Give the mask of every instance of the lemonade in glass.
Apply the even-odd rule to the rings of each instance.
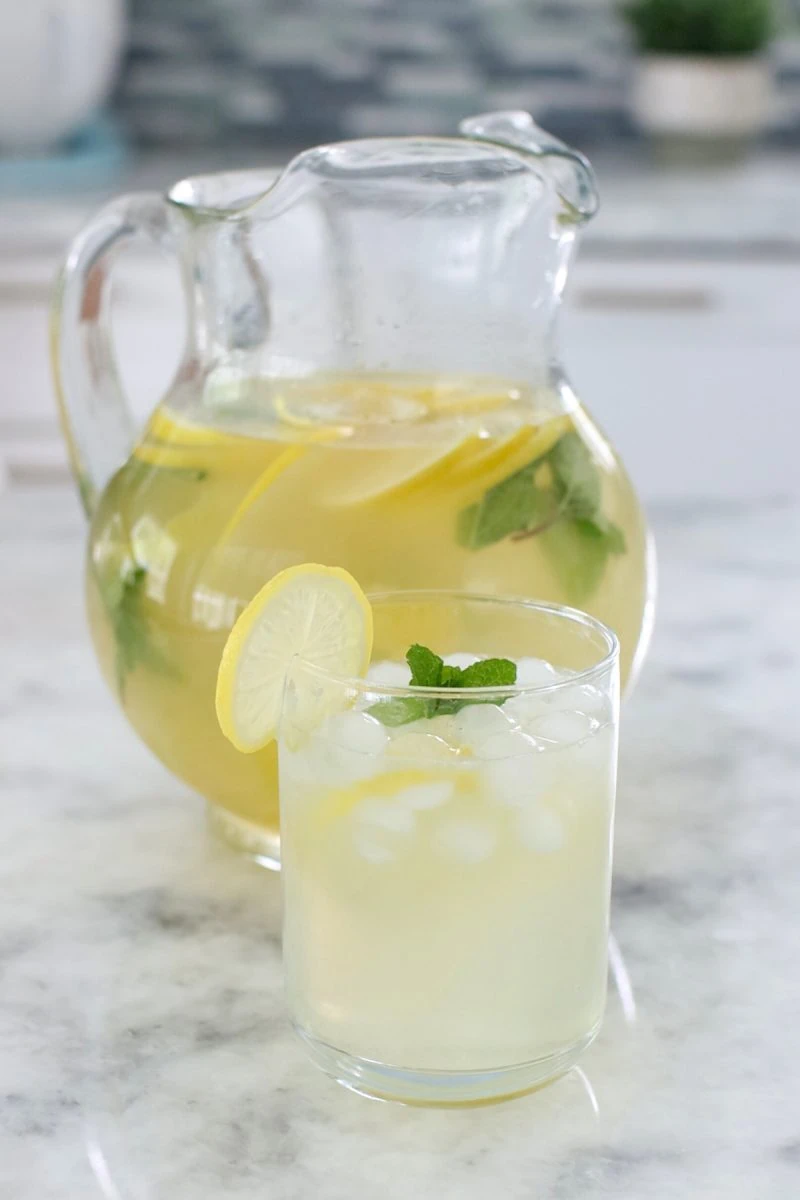
[[[332,670],[325,630],[338,628],[306,581],[306,629],[317,622],[316,641],[304,649],[292,634],[276,636],[293,601],[273,602],[274,614],[240,640],[241,713],[277,709],[284,897],[284,960],[290,1017],[314,1060],[337,1080],[361,1092],[412,1102],[452,1103],[488,1100],[527,1090],[565,1071],[599,1030],[605,1003],[618,709],[617,638],[596,620],[569,608],[440,592],[393,593],[373,598],[374,642],[365,673],[365,649],[352,632],[349,671]],[[258,687],[283,654],[285,672],[265,700]]]

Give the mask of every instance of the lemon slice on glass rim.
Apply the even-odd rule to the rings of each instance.
[[[372,651],[373,623],[371,606],[355,579],[342,568],[303,563],[280,572],[257,593],[235,622],[222,653],[216,688],[216,713],[223,734],[243,753],[254,753],[276,738],[281,716],[286,679],[295,658],[348,679],[365,675]],[[298,689],[293,701],[293,722],[309,729],[326,714],[326,689]]]

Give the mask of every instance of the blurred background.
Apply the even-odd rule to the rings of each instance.
[[[30,0],[5,12],[0,39],[0,348],[5,366],[0,401],[0,470],[8,481],[60,482],[67,476],[47,366],[46,314],[53,273],[70,237],[105,198],[122,191],[166,186],[187,173],[255,163],[278,167],[300,148],[328,139],[411,132],[452,132],[462,117],[491,108],[523,108],[552,132],[589,154],[598,172],[603,211],[588,228],[572,281],[563,326],[564,359],[583,398],[617,443],[645,498],[781,493],[795,488],[792,436],[799,423],[791,382],[798,368],[796,295],[800,272],[800,0],[401,0]],[[182,302],[173,266],[138,250],[120,264],[116,326],[123,376],[139,414],[150,410],[169,378],[180,349]]]

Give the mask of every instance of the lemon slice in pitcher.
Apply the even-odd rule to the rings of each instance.
[[[355,506],[388,499],[393,501],[414,494],[427,487],[435,486],[460,462],[474,454],[482,446],[482,439],[474,434],[459,434],[448,442],[430,447],[422,445],[404,446],[389,449],[352,447],[339,456],[339,462],[331,464],[320,494],[322,501],[331,506]]]
[[[222,654],[216,689],[216,714],[223,733],[243,754],[258,751],[275,738],[280,718],[286,677],[294,657],[347,678],[364,675],[370,659],[373,633],[372,612],[368,601],[354,578],[345,570],[308,563],[283,570],[261,589],[244,610],[232,628]],[[306,701],[311,712],[295,714],[302,724],[313,724],[320,698],[310,693]],[[304,697],[298,696],[295,702],[302,707]]]

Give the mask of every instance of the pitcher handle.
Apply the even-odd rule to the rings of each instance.
[[[459,125],[459,133],[474,140],[484,141],[518,150],[544,160],[550,160],[549,166],[554,169],[557,189],[567,209],[567,214],[576,224],[587,221],[596,214],[599,204],[594,170],[586,157],[537,125],[529,113],[521,110],[511,110],[480,114],[463,120]]]
[[[111,269],[116,256],[132,242],[145,241],[167,251],[176,251],[174,217],[164,199],[157,193],[135,193],[115,199],[99,211],[74,239],[56,282],[51,312],[50,331],[51,361],[60,419],[74,474],[87,516],[91,516],[105,483],[130,454],[135,440],[135,424],[119,378],[110,329]]]

